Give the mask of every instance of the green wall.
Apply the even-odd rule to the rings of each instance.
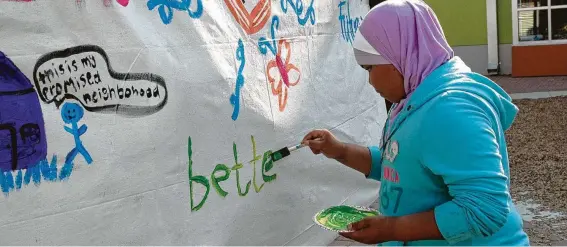
[[[425,0],[435,12],[441,24],[450,45],[455,46],[480,45],[487,44],[486,13],[486,0]]]
[[[451,46],[462,46],[487,45],[486,10],[486,0],[425,0],[434,10],[440,21],[446,36]],[[499,38],[499,43],[504,44],[512,44],[512,31],[511,0],[497,0],[498,6]]]
[[[512,44],[513,37],[512,32],[513,32],[512,23],[512,5],[511,0],[497,0],[498,6],[498,20],[499,28],[498,32],[499,38],[499,44]]]

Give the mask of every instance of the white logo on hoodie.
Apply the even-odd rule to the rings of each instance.
[[[393,162],[396,158],[399,152],[399,146],[397,141],[389,141],[387,147],[385,151],[384,158],[388,160],[389,162],[393,163]]]

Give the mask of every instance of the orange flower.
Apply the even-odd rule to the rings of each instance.
[[[268,62],[267,67],[267,71],[268,79],[271,85],[272,94],[278,96],[279,110],[283,111],[286,107],[288,96],[288,89],[290,86],[294,86],[298,84],[301,76],[301,73],[295,65],[290,63],[290,59],[291,51],[289,42],[285,40],[280,40],[278,43],[278,51],[275,59]]]

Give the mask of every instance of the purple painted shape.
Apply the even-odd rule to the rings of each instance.
[[[0,51],[0,171],[20,170],[35,166],[47,156],[47,145],[43,117],[39,99],[30,81],[5,54]]]
[[[286,86],[289,87],[289,76],[282,59],[281,58],[281,57],[276,55],[276,63],[281,76]]]

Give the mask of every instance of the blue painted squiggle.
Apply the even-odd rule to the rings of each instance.
[[[275,15],[272,17],[271,30],[271,41],[268,41],[265,37],[261,37],[259,40],[258,45],[260,52],[264,55],[268,54],[267,53],[269,49],[273,54],[275,56],[277,55],[276,34],[276,30],[280,29],[279,28],[279,17]]]
[[[25,170],[27,171],[26,172],[24,176],[24,184],[27,185],[30,183],[31,179],[31,172],[28,172],[29,169],[32,169],[30,168]]]
[[[12,173],[11,171],[6,171],[8,172],[0,172],[1,173],[0,176],[1,188],[2,192],[6,195],[14,188],[14,183]]]
[[[27,172],[31,172],[31,176],[33,181],[36,186],[40,184],[41,182],[41,172],[40,167],[42,163],[40,161],[40,165],[37,165],[27,169]]]
[[[243,72],[246,61],[245,56],[243,43],[241,39],[239,39],[238,46],[236,53],[236,59],[241,62],[238,70],[235,91],[230,97],[230,101],[234,108],[233,111],[232,118],[235,122],[238,117],[240,108],[240,93],[242,88],[244,84],[244,79]]]
[[[4,195],[8,196],[10,192],[20,190],[25,185],[29,185],[32,181],[35,186],[39,186],[42,181],[52,182],[65,181],[71,176],[73,168],[73,164],[64,164],[59,171],[57,165],[57,156],[53,155],[51,162],[48,162],[47,158],[42,159],[36,164],[25,169],[24,170],[0,172],[0,188]]]
[[[20,170],[18,170],[17,175],[15,181],[17,191],[18,190],[21,188],[22,184],[22,171]]]
[[[59,179],[63,181],[68,179],[70,177],[73,167],[73,163],[65,163],[63,167],[61,169],[60,176],[59,174]]]
[[[151,10],[158,6],[158,11],[161,19],[164,24],[170,24],[173,18],[173,9],[180,11],[187,11],[190,17],[194,19],[200,18],[203,13],[203,7],[202,0],[148,0],[147,5],[148,9]],[[194,10],[190,9],[192,1],[196,1],[196,9]]]
[[[47,163],[47,159],[41,161],[41,163],[42,163],[40,167],[43,178],[48,181],[56,181],[57,179],[57,156],[53,156],[50,164]]]
[[[314,26],[316,17],[315,16],[315,11],[313,5],[315,0],[311,0],[311,4],[307,8],[303,17],[301,17],[301,13],[302,14],[304,9],[303,0],[281,0],[280,4],[281,8],[284,13],[287,13],[288,8],[290,5],[294,12],[297,16],[299,24],[303,26],[304,26],[309,20],[313,26]]]

